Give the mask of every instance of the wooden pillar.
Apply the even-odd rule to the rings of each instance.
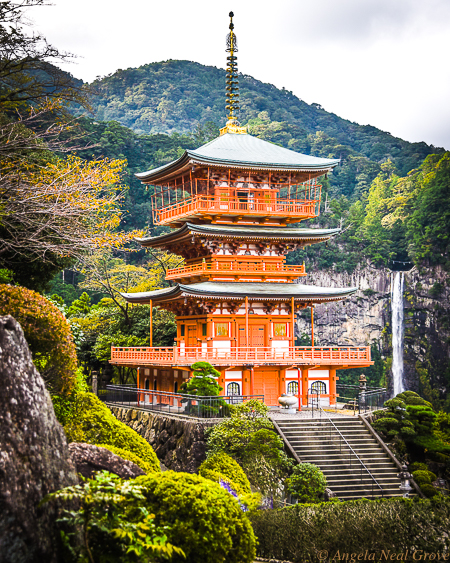
[[[250,395],[254,395],[254,369],[255,368],[251,367],[250,374]]]
[[[278,372],[278,393],[280,397],[283,393],[287,393],[286,392],[285,369],[279,369]]]
[[[311,305],[311,342],[313,348],[315,344],[314,343],[314,305]]]
[[[336,380],[338,379],[336,376],[336,369],[331,369],[331,367],[330,366],[329,373],[329,388],[330,402],[330,406],[335,405],[336,403]]]
[[[248,302],[248,296],[245,296],[245,319],[246,339],[246,343],[248,349],[250,346],[249,324]]]
[[[153,334],[152,319],[153,315],[152,311],[153,307],[152,304],[152,300],[150,299],[149,303],[150,307],[149,322],[150,322],[149,337],[149,344],[151,348],[153,345]]]
[[[302,384],[301,369],[299,368],[297,368],[298,374],[297,378],[298,386],[298,397],[297,395],[298,401],[298,411],[301,411],[302,401]]]
[[[295,324],[294,326],[295,320],[295,316],[294,301],[294,297],[291,297],[291,344],[293,349],[295,346]]]
[[[308,367],[303,367],[301,368],[302,374],[302,402],[303,406],[307,406],[308,385]]]

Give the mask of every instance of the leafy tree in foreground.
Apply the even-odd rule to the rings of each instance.
[[[77,357],[70,326],[64,316],[56,306],[44,297],[26,288],[7,285],[0,285],[0,315],[11,315],[20,323],[31,351],[34,363],[52,392],[70,394],[76,385]]]

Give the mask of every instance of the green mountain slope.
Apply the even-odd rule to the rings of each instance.
[[[141,134],[170,133],[174,132],[189,133],[210,120],[220,126],[225,124],[225,70],[188,61],[171,60],[118,71],[113,74],[97,81],[93,85],[100,94],[93,102],[96,119],[104,121],[115,120]],[[375,162],[379,162],[390,158],[396,165],[400,173],[404,174],[419,165],[428,154],[441,151],[424,143],[409,143],[371,126],[362,126],[339,117],[322,109],[318,104],[307,104],[288,91],[279,89],[272,85],[263,83],[247,75],[240,75],[241,106],[240,117],[243,124],[257,118],[263,112],[268,120],[286,125],[280,136],[271,140],[285,146],[312,154],[319,151],[314,142],[317,132],[332,139],[333,156],[344,158],[354,152]]]

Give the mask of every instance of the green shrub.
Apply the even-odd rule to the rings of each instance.
[[[428,468],[426,464],[425,463],[415,462],[409,466],[408,470],[412,473],[416,471],[428,471]]]
[[[150,512],[155,514],[155,526],[169,526],[167,533],[168,541],[182,549],[186,555],[186,559],[175,555],[173,559],[174,563],[186,562],[191,563],[250,563],[254,561],[256,540],[250,523],[246,515],[241,509],[237,500],[219,485],[197,475],[167,471],[158,476],[139,477],[135,480],[138,485],[144,485],[145,505]]]
[[[155,561],[170,560],[173,553],[177,553],[182,557],[182,551],[177,547],[167,542],[167,527],[156,527],[154,515],[149,512],[145,505],[142,485],[137,484],[134,480],[123,481],[116,476],[104,471],[96,474],[94,478],[85,480],[80,484],[57,491],[47,496],[42,503],[56,500],[64,512],[57,522],[62,526],[61,533],[64,538],[64,556],[61,561],[76,561],[80,563],[94,562],[101,563],[150,563]]]
[[[316,465],[308,463],[302,463],[294,467],[293,473],[290,478],[287,479],[286,484],[288,493],[295,497],[302,503],[314,503],[319,501],[321,496],[325,491],[327,483],[324,475],[322,472]]]
[[[149,463],[145,461],[138,456],[131,452],[125,449],[116,447],[108,444],[95,444],[99,447],[104,448],[126,460],[133,462],[135,464],[148,474],[155,473],[154,467]]]
[[[94,444],[101,444],[114,446],[131,452],[150,465],[155,472],[160,472],[160,466],[156,455],[153,449],[148,442],[125,424],[117,420],[106,406],[92,393],[83,393],[76,398],[75,414],[73,422],[65,428],[69,440],[77,433],[82,434],[82,441]]]
[[[256,401],[249,405],[250,400],[232,411],[231,417],[216,425],[207,432],[208,457],[219,452],[224,452],[233,458],[242,467],[250,482],[261,494],[279,496],[281,489],[282,483],[290,474],[292,467],[292,463],[285,453],[283,441],[275,432],[273,425],[267,415],[267,407]]]
[[[424,483],[426,484],[420,485],[420,488],[423,493],[427,498],[431,498],[437,496],[440,494],[438,490],[432,485],[428,483]]]
[[[364,499],[339,503],[301,504],[279,510],[262,510],[251,513],[249,517],[258,540],[257,556],[300,563],[318,561],[317,553],[327,553],[327,561],[343,560],[343,554],[375,553],[374,561],[382,560],[381,549],[396,554],[411,552],[411,545],[416,550],[423,550],[429,553],[447,553],[449,542],[446,532],[450,529],[450,499],[439,498],[438,500],[418,499],[384,499],[373,501]]]
[[[431,484],[432,481],[430,473],[428,470],[415,470],[412,475],[415,482],[420,486],[424,484]]]
[[[236,492],[239,494],[251,493],[251,489],[249,481],[243,470],[237,462],[224,452],[217,452],[202,463],[198,470],[198,474],[206,478],[211,478],[204,474],[205,471],[212,471],[224,476],[237,486]]]
[[[56,306],[44,297],[34,291],[18,286],[0,285],[0,315],[12,315],[20,324],[32,355],[34,364],[42,376],[51,392],[59,394],[69,394],[73,391],[76,384],[77,356],[70,326],[66,319]]]
[[[269,407],[256,399],[251,399],[236,405],[230,405],[230,409],[233,416],[239,418],[258,417],[267,418]]]

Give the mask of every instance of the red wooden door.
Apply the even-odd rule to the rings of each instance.
[[[247,340],[246,330],[245,326],[239,326],[239,347],[261,347],[265,346],[265,325],[254,325],[249,325],[249,329],[250,337],[248,345]]]
[[[279,375],[278,370],[268,371],[259,371],[256,369],[254,370],[253,391],[254,395],[264,395],[264,401],[266,405],[273,406],[279,406],[278,399],[278,379]]]
[[[187,344],[188,347],[196,347],[197,345],[197,326],[195,325],[188,325]]]

